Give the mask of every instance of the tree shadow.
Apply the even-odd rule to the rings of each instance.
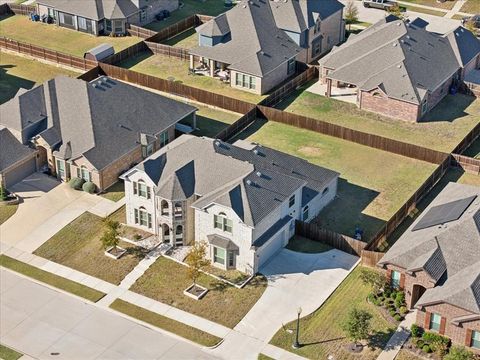
[[[386,331],[377,331],[370,335],[370,336],[368,340],[368,345],[373,349],[384,349],[386,345],[391,338],[394,333],[395,333],[396,329],[390,329]],[[400,338],[398,343],[392,343],[390,344],[392,348],[403,344],[403,340],[401,341],[400,342]]]
[[[460,118],[471,114],[465,111],[476,99],[474,96],[459,94],[455,95],[448,95],[439,102],[419,123],[440,122],[452,122]]]
[[[302,342],[300,342],[300,346],[302,347],[306,347],[306,346],[322,344],[338,341],[344,340],[346,338],[344,337],[336,337],[338,338],[334,338],[320,341],[306,343]]]
[[[9,74],[8,70],[16,67],[16,65],[6,64],[8,65],[0,65],[0,105],[8,101],[13,98],[17,94],[20,89],[31,89],[35,84],[35,82],[13,75]]]
[[[137,246],[132,246],[134,247],[128,247],[126,250],[126,255],[131,255],[135,258],[141,260],[145,258],[148,253],[148,250],[145,249]]]

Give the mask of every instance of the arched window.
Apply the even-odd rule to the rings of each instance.
[[[309,218],[309,207],[308,205],[303,209],[302,220],[305,221]]]
[[[183,211],[182,204],[178,202],[174,204],[174,213],[176,218],[182,218],[183,216]]]
[[[233,222],[232,220],[227,218],[226,214],[224,212],[220,212],[218,215],[214,215],[214,227],[226,232],[232,233],[233,227]]]
[[[169,205],[167,201],[166,200],[162,200],[161,203],[161,214],[165,216],[168,216],[169,214]]]

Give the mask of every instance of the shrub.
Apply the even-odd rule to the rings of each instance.
[[[403,292],[398,292],[395,298],[395,304],[397,308],[399,308],[404,304],[405,300],[405,296]]]
[[[396,313],[395,309],[391,309],[390,308],[389,313],[392,317],[396,315]]]
[[[420,338],[415,342],[416,347],[420,349],[424,346],[425,342]]]
[[[95,184],[91,182],[85,182],[82,186],[83,191],[88,193],[93,194],[95,192],[96,188]]]
[[[421,328],[416,324],[412,324],[411,328],[410,328],[412,336],[416,338],[420,336],[421,336]]]
[[[434,333],[429,332],[425,332],[422,336],[423,340],[426,342],[430,343],[431,350],[436,351],[441,358],[447,351],[448,347],[450,343],[450,339],[444,336]]]
[[[430,353],[431,351],[431,349],[429,345],[425,345],[422,347],[422,351],[426,353]]]
[[[395,313],[394,318],[396,321],[400,321],[404,319],[403,318],[400,314],[396,314]]]
[[[81,190],[83,185],[85,182],[83,179],[75,177],[73,177],[69,182],[70,187],[76,190]]]
[[[408,309],[404,306],[401,306],[399,309],[400,314],[403,315],[407,314],[408,313]]]
[[[392,301],[393,301],[395,300],[397,295],[397,291],[393,290],[390,294],[389,296]]]
[[[461,346],[453,346],[450,350],[448,354],[444,357],[444,360],[474,360],[475,358],[474,354],[466,349],[465,347]]]
[[[7,189],[2,185],[1,187],[0,185],[0,200],[2,201],[6,201],[8,199],[9,195],[9,193]]]
[[[135,241],[138,241],[142,239],[142,236],[141,235],[137,233],[137,234],[134,235],[133,238]]]

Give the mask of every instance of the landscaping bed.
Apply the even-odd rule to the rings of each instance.
[[[2,104],[15,96],[20,89],[30,89],[37,85],[58,75],[65,75],[75,77],[80,74],[57,66],[47,64],[21,56],[12,55],[11,53],[0,51],[0,104]],[[0,21],[0,30],[2,24]]]
[[[148,323],[162,329],[175,334],[204,346],[210,347],[220,342],[222,339],[180,322],[142,308],[117,298],[110,306],[111,308],[134,318]]]
[[[94,302],[96,302],[106,295],[104,293],[81,284],[67,279],[40,269],[12,258],[5,255],[0,255],[0,266],[4,267],[57,288]]]
[[[297,235],[296,235],[290,239],[286,247],[287,249],[298,252],[305,253],[320,253],[328,251],[334,248],[323,243],[316,241]]]
[[[208,293],[200,300],[195,300],[182,293],[193,283],[187,273],[188,267],[161,256],[137,281],[130,290],[172,306],[226,326],[232,328],[242,319],[263,293],[267,285],[266,279],[262,276],[256,276],[241,290],[205,274],[199,275],[198,284],[209,289]]]
[[[324,304],[316,311],[300,320],[300,332],[299,341],[301,346],[298,350],[291,349],[296,331],[288,332],[285,329],[295,330],[296,324],[295,320],[287,324],[284,329],[280,329],[269,343],[310,359],[327,359],[329,355],[333,355],[335,359],[349,360],[353,359],[362,360],[375,360],[397,327],[397,323],[386,320],[374,305],[368,303],[365,298],[372,289],[361,281],[360,276],[362,267],[358,266],[347,277]],[[346,349],[351,342],[346,336],[342,326],[352,308],[356,308],[367,311],[372,315],[371,324],[373,330],[367,345],[360,353],[352,353]]]
[[[480,101],[472,97],[460,94],[454,95],[447,95],[420,123],[413,123],[397,119],[393,119],[358,109],[356,105],[312,93],[305,90],[314,83],[310,83],[294,93],[277,107],[288,112],[299,114],[356,130],[381,136],[441,151],[448,152],[452,151],[458,144],[476,125],[480,116]]]
[[[207,76],[189,74],[189,62],[181,60],[177,58],[160,55],[152,55],[152,53],[144,52],[119,63],[118,66],[142,73],[154,76],[163,79],[167,79],[197,88],[245,101],[252,103],[257,103],[267,96],[262,96],[245,91],[232,88],[230,84],[224,83],[218,79]]]
[[[88,212],[85,212],[61,230],[41,246],[35,250],[34,254],[64,265],[114,284],[119,284],[127,274],[131,272],[136,265],[143,259],[147,251],[142,249],[121,241],[118,245],[127,250],[127,253],[117,260],[105,256],[103,247],[100,239],[105,229],[104,219]]]
[[[0,36],[4,36],[11,39],[32,44],[49,49],[83,58],[85,52],[98,45],[105,43],[112,45],[116,53],[142,40],[140,38],[128,36],[124,37],[95,36],[78,31],[68,29],[51,24],[30,21],[27,16],[16,15],[14,16],[0,16]]]
[[[367,242],[412,195],[419,187],[435,170],[436,165],[390,153],[310,131],[279,123],[258,121],[238,137],[244,138],[307,160],[314,164],[340,172],[337,197],[320,214],[314,221],[323,227],[353,237],[356,224],[364,231],[364,238]]]

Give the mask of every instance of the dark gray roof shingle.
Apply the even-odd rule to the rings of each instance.
[[[46,5],[54,8],[58,10],[88,18],[94,20],[101,20],[105,18],[110,19],[123,19],[138,12],[139,9],[132,0],[37,0],[38,4]]]
[[[33,154],[36,151],[23,144],[6,128],[0,126],[0,173],[4,170],[18,162],[24,159],[28,156]]]

